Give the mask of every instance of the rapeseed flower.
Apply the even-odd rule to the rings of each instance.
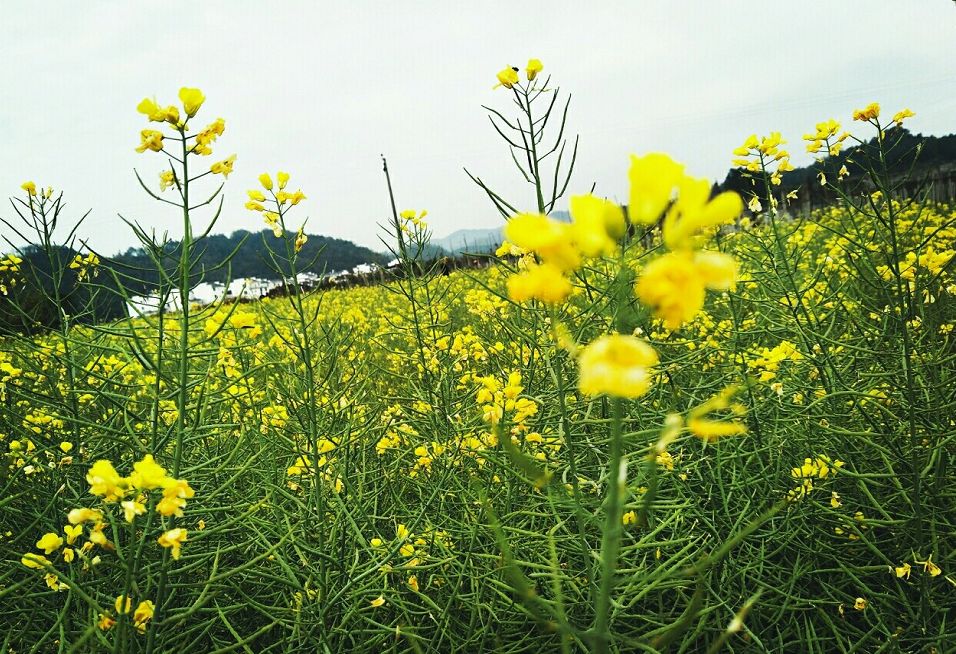
[[[636,398],[642,396],[649,390],[652,374],[651,370],[658,362],[658,356],[655,350],[645,342],[633,336],[617,334],[610,334],[599,337],[581,350],[578,360],[580,370],[579,387],[582,393],[592,396],[603,395],[626,398]]]

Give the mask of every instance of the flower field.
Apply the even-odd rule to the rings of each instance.
[[[300,216],[309,199],[287,173],[261,174],[246,207],[265,222],[276,271],[290,274],[286,295],[252,302],[189,306],[107,323],[85,324],[68,316],[40,335],[6,335],[0,343],[0,637],[4,652],[571,652],[945,652],[956,639],[950,612],[956,600],[954,453],[956,208],[895,195],[896,179],[880,166],[909,110],[882,119],[878,104],[859,110],[846,131],[830,120],[805,137],[811,152],[833,155],[852,146],[862,173],[820,167],[819,179],[840,201],[806,216],[790,210],[774,188],[791,167],[781,134],[747,138],[733,160],[753,178],[753,194],[711,193],[711,184],[662,153],[636,156],[620,165],[631,189],[626,207],[571,188],[569,223],[548,216],[561,192],[545,173],[534,111],[545,86],[540,60],[523,71],[502,70],[499,88],[525,110],[526,159],[539,206],[523,213],[478,181],[507,219],[506,243],[478,267],[438,275],[424,256],[430,235],[425,212],[395,210],[385,231],[399,266],[384,284],[308,292],[294,282],[306,236]],[[206,97],[187,87],[178,107],[144,99],[141,144],[144,190],[183,216],[182,240],[174,251],[157,246],[146,229],[130,225],[164,271],[164,289],[186,296],[197,275],[190,265],[204,235],[237,157],[207,163],[226,127],[223,119],[189,130]],[[28,182],[13,202],[35,244],[55,254],[51,217],[58,216],[61,196]],[[51,267],[96,287],[102,257],[91,252]],[[27,270],[22,256],[0,259],[0,285],[13,304]],[[60,303],[58,282],[47,299]]]

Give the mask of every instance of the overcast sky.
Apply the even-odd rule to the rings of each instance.
[[[501,224],[501,218],[461,169],[467,165],[526,210],[534,207],[533,190],[518,177],[505,147],[488,123],[482,103],[510,111],[508,90],[492,90],[498,69],[539,57],[561,91],[573,93],[568,130],[581,136],[580,154],[569,192],[584,193],[596,182],[597,193],[620,200],[626,197],[628,154],[665,150],[698,175],[723,179],[733,150],[751,132],[783,131],[799,165],[809,161],[800,137],[818,121],[832,117],[848,122],[853,109],[878,100],[889,115],[907,105],[917,113],[910,126],[916,132],[939,135],[956,131],[956,5],[950,0],[747,2],[670,1],[666,2],[299,2],[19,2],[4,0],[0,45],[4,91],[0,109],[0,190],[12,196],[26,179],[64,190],[71,216],[93,209],[81,235],[108,255],[135,243],[117,213],[178,237],[181,228],[175,210],[145,197],[132,174],[135,166],[151,184],[165,164],[161,154],[134,152],[146,120],[134,110],[144,95],[172,104],[181,85],[201,87],[207,97],[197,123],[225,117],[227,128],[208,163],[236,152],[236,169],[227,181],[225,212],[217,231],[262,228],[259,215],[244,210],[245,194],[262,171],[288,170],[308,197],[297,215],[309,218],[308,232],[341,237],[381,250],[378,225],[389,213],[379,154],[387,155],[400,208],[427,209],[435,235]]]

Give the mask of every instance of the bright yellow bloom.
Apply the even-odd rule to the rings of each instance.
[[[501,86],[510,89],[519,82],[518,73],[518,68],[508,67],[503,69],[497,74],[498,84],[493,87],[495,89]]]
[[[47,532],[36,544],[36,548],[43,550],[46,555],[51,554],[60,548],[64,543],[64,539],[54,532]]]
[[[132,608],[132,599],[123,595],[120,595],[115,598],[114,607],[118,614],[125,614],[130,612]]]
[[[900,567],[895,567],[895,575],[899,578],[909,578],[911,573],[911,566],[908,562],[904,562]]]
[[[603,254],[613,254],[616,248],[616,241],[624,235],[626,228],[624,213],[621,207],[613,202],[589,194],[580,196],[571,196],[569,204],[573,220],[572,226],[574,240],[578,248],[583,255],[591,257]]]
[[[183,87],[179,92],[179,98],[182,103],[187,116],[191,118],[197,113],[206,98],[199,89]]]
[[[308,236],[304,232],[303,228],[300,228],[297,233],[294,245],[294,249],[296,253],[299,253],[307,242],[308,240]]]
[[[27,191],[28,194],[35,197],[37,195],[36,184],[32,181],[28,181],[21,184],[21,189]]]
[[[177,107],[171,105],[164,108],[157,103],[154,99],[144,98],[137,107],[137,111],[147,116],[150,121],[155,122],[168,122],[175,125],[179,122],[180,115]]]
[[[670,250],[689,249],[696,247],[697,236],[703,231],[720,225],[733,223],[743,210],[743,202],[737,193],[730,191],[721,193],[710,200],[711,186],[709,180],[684,177],[680,181],[678,198],[668,211],[664,221],[663,230],[665,244]]]
[[[123,508],[125,520],[129,523],[133,523],[135,516],[142,515],[146,512],[146,507],[141,501],[135,500],[127,500],[121,502],[121,507]]]
[[[147,622],[153,618],[155,608],[153,602],[149,600],[146,600],[139,603],[134,611],[133,620],[134,625],[140,633],[145,632]]]
[[[68,516],[68,520],[71,525],[80,525],[85,522],[89,521],[96,522],[101,522],[103,518],[102,512],[96,509],[82,508],[70,510]],[[89,474],[87,479],[89,482]]]
[[[237,156],[234,154],[225,159],[215,163],[210,167],[210,171],[214,174],[222,174],[226,179],[233,170],[233,166]]]
[[[151,454],[146,454],[141,461],[134,463],[133,468],[133,472],[129,479],[133,487],[143,490],[147,490],[162,487],[166,476],[166,470],[156,462]]]
[[[631,510],[626,512],[622,515],[622,525],[631,525],[636,523],[637,519],[637,515],[635,511]]]
[[[128,486],[128,480],[120,477],[110,461],[106,460],[98,460],[91,467],[86,476],[86,480],[90,485],[90,494],[102,496],[106,502],[113,502],[123,497]]]
[[[281,190],[285,188],[290,178],[289,173],[281,171],[277,172],[277,178],[278,188]]]
[[[160,191],[164,191],[171,187],[175,185],[175,175],[173,171],[167,170],[159,173],[160,181],[159,183]]]
[[[186,480],[181,479],[179,480],[167,478],[164,482],[163,498],[157,503],[156,510],[162,515],[168,517],[174,515],[178,517],[182,517],[183,513],[182,509],[186,506],[186,500],[193,497],[195,493]]]
[[[157,540],[158,544],[165,548],[171,548],[172,558],[177,561],[180,557],[182,544],[187,540],[187,530],[183,528],[174,528],[163,533]]]
[[[528,61],[526,69],[527,79],[530,81],[534,80],[538,73],[539,73],[543,70],[543,66],[542,62],[538,59],[533,58]]]
[[[409,587],[415,592],[419,592],[419,586],[417,576],[411,574],[407,581]]]
[[[935,577],[941,574],[942,572],[941,568],[935,564],[932,560],[932,556],[929,556],[926,561],[914,561],[918,564],[924,566],[924,572],[928,573],[931,577]]]
[[[506,237],[516,245],[526,250],[533,251],[545,262],[563,271],[573,270],[580,265],[580,254],[574,242],[574,232],[571,225],[552,219],[544,214],[517,214],[509,220],[505,228]]]
[[[382,595],[381,595],[376,598],[370,601],[370,605],[374,608],[380,607],[384,605],[386,601]]]
[[[273,190],[273,181],[268,173],[262,173],[259,177],[260,184],[267,190]]]
[[[26,553],[21,558],[21,564],[32,569],[42,569],[46,566],[52,565],[48,559],[42,555],[31,553]]]
[[[533,264],[517,274],[508,278],[507,285],[509,297],[516,302],[526,302],[532,299],[536,299],[547,304],[556,305],[565,301],[572,291],[572,284],[563,274],[559,268],[548,263],[539,264]]]
[[[879,103],[873,102],[868,105],[863,109],[858,109],[853,112],[853,120],[858,121],[869,121],[878,117],[880,113],[880,107]]]
[[[158,152],[163,149],[163,134],[155,130],[145,129],[141,131],[141,144],[136,149],[137,152],[142,153],[148,149],[152,151]]]
[[[97,626],[100,630],[107,631],[115,625],[115,619],[109,615],[105,614],[100,614],[98,619]]]
[[[915,116],[914,112],[907,108],[906,108],[893,115],[892,122],[893,122],[901,125],[905,119]]]
[[[598,338],[582,349],[579,358],[580,373],[579,388],[584,394],[592,396],[601,395],[628,398],[640,397],[648,391],[651,379],[650,368],[658,363],[658,356],[654,349],[645,342],[633,336],[610,334]]]
[[[72,545],[82,534],[83,528],[81,524],[75,525],[65,525],[63,529],[66,536],[66,541],[68,545]]]
[[[631,155],[631,165],[628,173],[630,185],[628,216],[633,223],[647,225],[655,223],[669,204],[676,188],[683,176],[684,167],[671,159],[668,155],[660,153],[651,153],[641,157]]]
[[[868,601],[865,598],[857,597],[854,603],[854,609],[861,611],[866,609],[868,605]]]
[[[260,202],[264,202],[266,199],[265,195],[257,189],[246,190],[250,201]]]
[[[694,318],[703,308],[706,289],[723,290],[732,287],[736,277],[736,261],[729,255],[717,252],[704,251],[696,253],[686,252],[671,252],[651,261],[644,269],[635,287],[636,296],[654,311],[655,316],[663,320],[668,329],[676,329],[682,324]]]

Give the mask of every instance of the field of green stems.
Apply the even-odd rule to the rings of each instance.
[[[711,184],[665,154],[647,153],[619,163],[631,187],[626,207],[573,187],[576,141],[565,135],[567,107],[536,59],[525,70],[503,69],[490,116],[535,196],[531,207],[519,207],[473,176],[506,223],[506,241],[484,267],[434,275],[426,212],[402,209],[388,180],[392,210],[382,233],[398,263],[393,279],[379,285],[307,293],[297,283],[308,196],[287,172],[263,173],[255,190],[230,188],[235,154],[212,162],[226,131],[223,118],[205,124],[205,95],[184,87],[175,106],[144,99],[139,184],[182,221],[177,248],[164,248],[144,225],[128,224],[162,272],[159,293],[186,295],[198,279],[193,260],[216,221],[223,193],[247,193],[249,216],[265,222],[272,266],[287,280],[285,295],[256,302],[177,307],[97,325],[68,314],[38,335],[5,334],[0,348],[0,652],[30,652],[946,652],[954,647],[956,495],[954,208],[894,193],[899,182],[883,165],[909,109],[887,118],[874,103],[842,121],[823,121],[802,138],[820,158],[818,179],[839,201],[803,216],[775,189],[792,168],[783,135],[752,136],[727,157],[752,179],[753,194],[712,193]],[[106,257],[91,251],[61,259],[62,194],[29,181],[14,196],[4,221],[50,257],[47,303],[60,308],[64,275],[105,293]],[[21,251],[0,256],[0,290],[13,308],[31,271]],[[858,168],[831,170],[825,157],[849,149]],[[547,216],[567,192],[571,222]]]

